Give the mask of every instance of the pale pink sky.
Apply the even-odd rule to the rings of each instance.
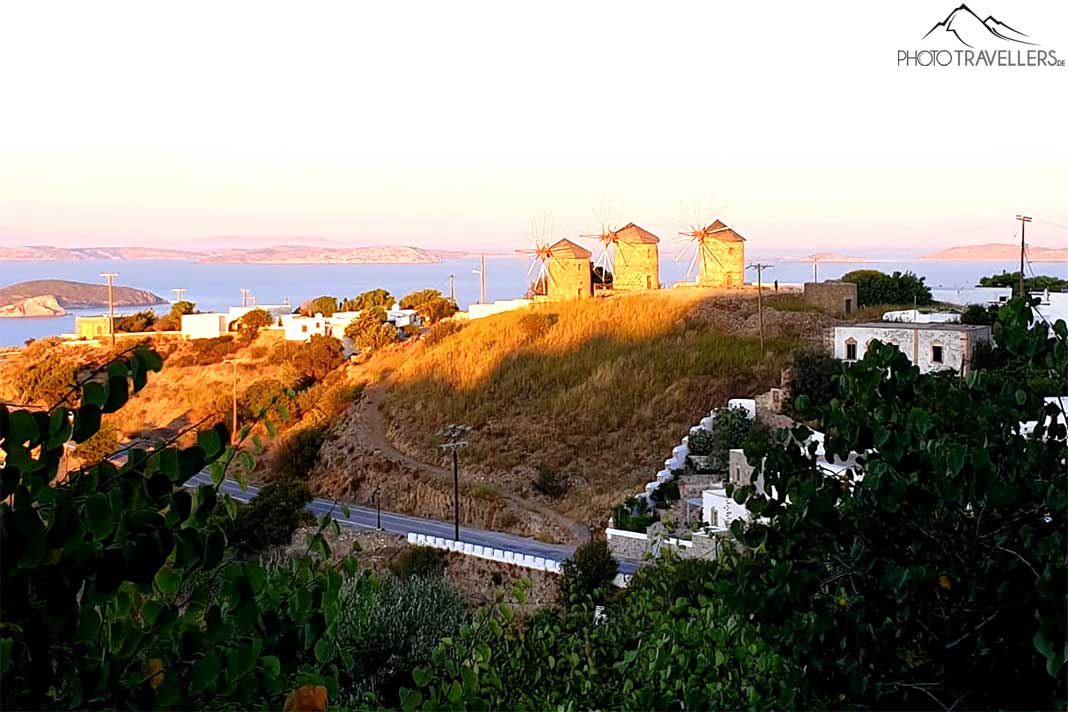
[[[175,3],[8,3],[0,11],[0,244],[172,244],[213,235],[316,235],[347,244],[400,243],[509,250],[522,245],[530,216],[544,208],[554,213],[565,237],[586,231],[604,194],[623,204],[622,216],[667,238],[681,199],[710,192],[729,205],[726,217],[760,250],[832,249],[847,252],[900,247],[907,251],[1013,239],[1017,211],[1068,225],[1067,68],[898,68],[896,50],[922,48],[920,37],[959,1],[748,3],[704,2]],[[1042,46],[1068,59],[1068,3],[975,0],[970,5],[1030,34]],[[1068,245],[1068,232],[1036,223],[1027,231],[1032,242],[1050,247]]]

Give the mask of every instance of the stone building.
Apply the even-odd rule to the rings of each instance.
[[[592,252],[567,239],[562,239],[549,247],[547,296],[551,299],[574,299],[592,296],[592,274],[590,260]]]
[[[110,336],[110,323],[109,316],[97,316],[85,317],[79,316],[75,318],[75,334],[77,339],[93,339]]]
[[[739,287],[744,285],[745,263],[744,244],[746,239],[718,219],[704,230],[706,235],[699,244],[699,285],[711,287]]]
[[[622,291],[659,289],[659,270],[658,237],[633,223],[629,224],[614,233],[615,243],[615,254],[612,286],[614,290]]]
[[[870,343],[875,340],[894,345],[925,373],[948,369],[967,371],[977,344],[993,340],[990,326],[946,323],[895,323],[878,322],[839,326],[834,329],[834,358],[846,361],[854,361],[863,358]]]
[[[808,282],[804,283],[803,300],[807,303],[818,307],[829,314],[837,316],[849,316],[857,309],[857,285],[850,282],[828,280],[823,282]]]

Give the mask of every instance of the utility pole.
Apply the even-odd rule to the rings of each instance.
[[[480,303],[485,304],[486,302],[486,284],[485,277],[486,273],[485,262],[485,256],[484,253],[480,255]]]
[[[175,292],[177,297],[176,302],[184,301],[183,300],[184,293],[188,290],[185,288],[172,288],[171,291]]]
[[[379,483],[374,492],[374,495],[376,507],[377,530],[382,531],[381,518],[381,509],[380,504],[381,486]]]
[[[450,299],[454,304],[456,303],[455,294],[455,275],[450,273],[449,278]]]
[[[1020,277],[1019,288],[1021,297],[1025,296],[1024,274],[1025,266],[1025,230],[1026,224],[1032,221],[1032,217],[1017,214],[1016,219],[1020,221],[1021,225],[1020,269]]]
[[[224,359],[223,363],[230,363],[232,366],[232,423],[231,444],[236,445],[238,437],[238,416],[237,393],[237,367],[238,361],[235,359]]]
[[[748,266],[747,269],[755,269],[758,279],[758,317],[759,323],[760,345],[762,354],[765,354],[765,348],[764,325],[762,303],[762,270],[772,268],[771,264],[755,263]]]
[[[471,431],[471,426],[459,424],[450,424],[437,434],[447,441],[438,447],[452,452],[454,483],[454,541],[460,541],[459,511],[458,466],[458,451],[468,445],[468,440],[461,439]]]
[[[109,319],[109,329],[111,345],[114,346],[116,342],[114,323],[114,310],[113,287],[113,279],[118,276],[117,272],[100,273],[107,279],[108,287]]]

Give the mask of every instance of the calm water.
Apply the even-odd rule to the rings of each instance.
[[[148,290],[168,299],[174,299],[173,287],[185,287],[185,298],[196,303],[201,311],[221,310],[241,302],[241,288],[249,289],[260,304],[281,303],[286,297],[294,305],[320,295],[350,296],[382,286],[398,297],[418,289],[433,288],[448,294],[449,274],[455,274],[457,300],[463,307],[479,299],[478,259],[466,259],[433,264],[403,265],[282,265],[224,264],[166,261],[0,262],[0,286],[27,280],[51,278],[101,283],[100,272],[118,271],[117,284]],[[876,262],[861,264],[820,264],[819,279],[836,278],[853,269],[870,268],[888,272],[909,269],[926,278],[929,286],[958,287],[974,286],[981,276],[1013,270],[1013,264],[981,262]],[[56,318],[0,319],[0,346],[21,345],[28,339],[72,332],[75,315],[99,314],[102,310],[92,309]],[[509,258],[487,258],[487,296],[489,300],[521,297],[528,282],[526,261]],[[811,278],[811,264],[760,259],[775,265],[764,274],[768,282],[799,283]],[[665,257],[661,267],[661,279],[666,285],[685,279],[685,266]],[[1068,277],[1068,263],[1039,263],[1034,265],[1034,273]]]

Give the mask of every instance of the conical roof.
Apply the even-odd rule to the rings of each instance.
[[[656,244],[660,241],[658,237],[650,232],[633,223],[628,223],[627,225],[613,233],[618,242],[630,244]]]
[[[590,251],[571,241],[565,238],[558,241],[549,247],[551,255],[559,259],[588,259],[593,255]]]

